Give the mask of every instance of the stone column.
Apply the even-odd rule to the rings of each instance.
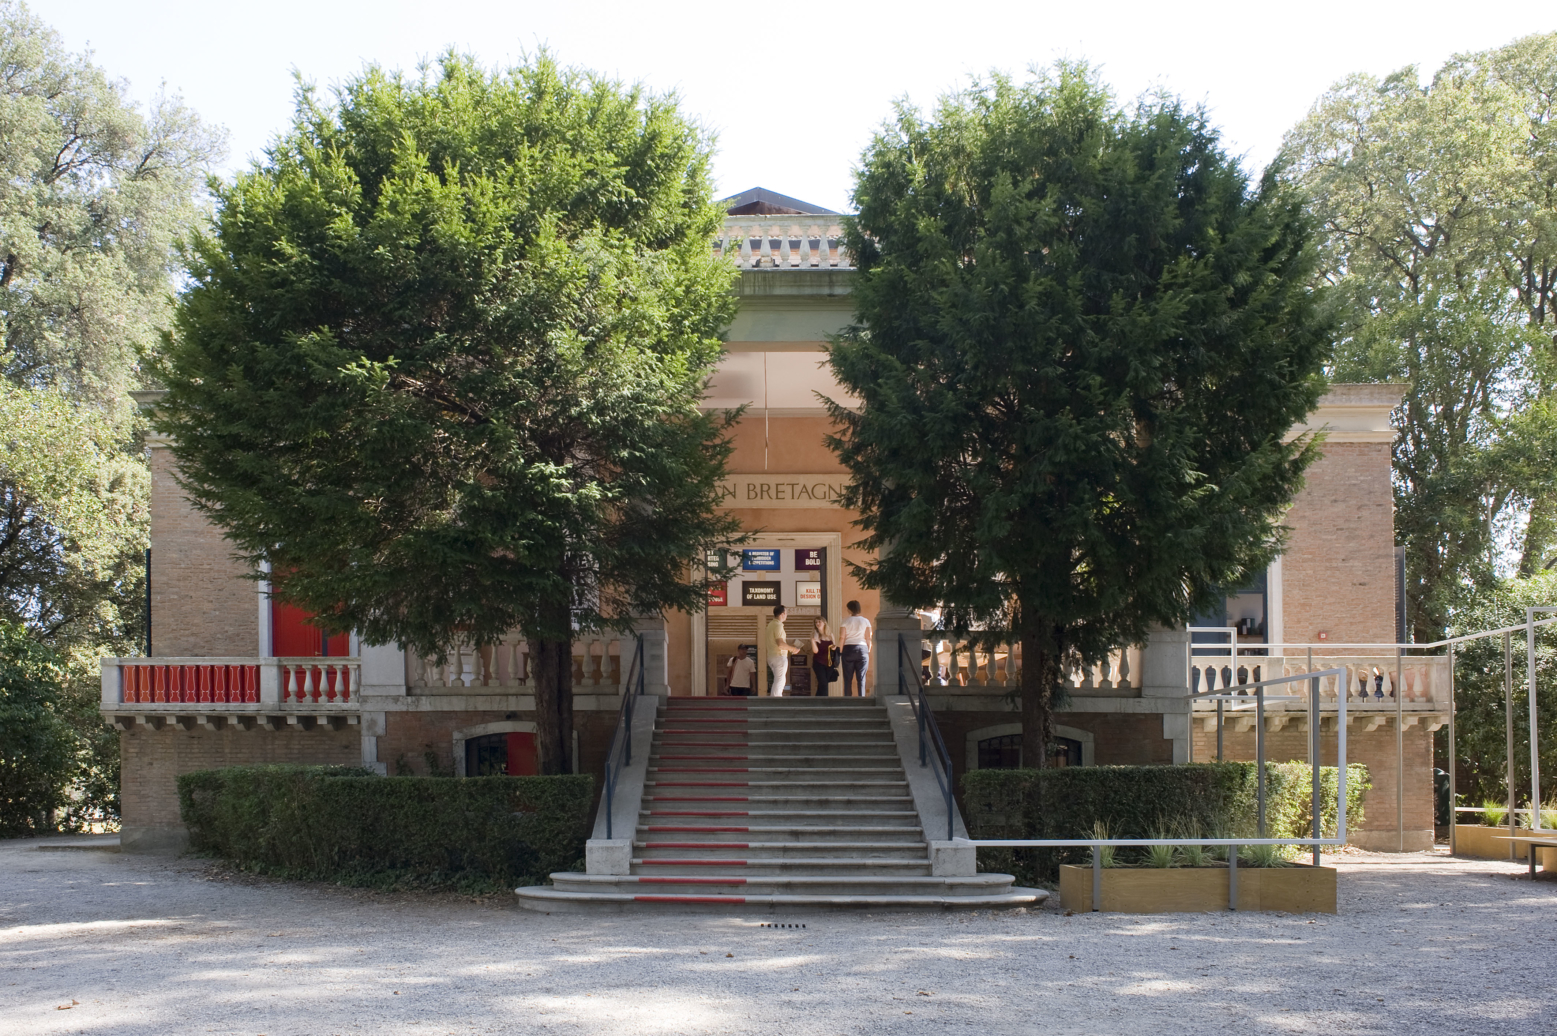
[[[877,697],[885,697],[899,695],[900,654],[899,643],[900,636],[906,634],[909,642],[909,657],[916,660],[921,649],[918,642],[922,627],[920,617],[914,612],[883,597],[874,627],[875,642],[872,646],[870,663],[873,670]]]
[[[1190,634],[1184,629],[1169,629],[1158,627],[1150,631],[1148,643],[1141,652],[1143,698],[1178,699],[1162,702],[1163,737],[1172,741],[1174,764],[1188,763],[1191,731],[1188,672],[1188,657]]]
[[[642,637],[644,646],[645,693],[666,697],[671,693],[668,683],[668,633],[663,615],[658,614],[653,616],[638,617],[633,620],[633,631]],[[627,651],[624,661],[624,679],[636,645],[631,640],[623,644]]]

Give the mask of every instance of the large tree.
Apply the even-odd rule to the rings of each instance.
[[[576,630],[626,625],[635,614],[701,607],[706,590],[689,576],[691,560],[727,539],[734,527],[716,502],[728,445],[725,418],[698,409],[732,311],[732,268],[714,259],[708,242],[721,217],[710,201],[708,139],[666,98],[558,66],[548,56],[496,73],[452,52],[414,76],[371,68],[340,86],[331,101],[300,87],[294,124],[252,168],[219,190],[214,231],[197,241],[166,369],[161,427],[172,435],[187,490],[255,572],[268,567],[275,595],[314,613],[323,627],[441,657],[460,639],[485,646],[518,629],[529,638],[542,772],[565,771],[572,739],[571,646]]]
[[[1027,765],[1047,765],[1054,699],[1069,655],[1093,661],[1117,646],[1144,641],[1153,623],[1180,623],[1269,561],[1280,547],[1280,518],[1313,454],[1312,444],[1286,435],[1316,404],[1329,333],[1311,288],[1314,259],[1300,202],[1268,175],[1253,187],[1200,112],[1160,98],[1121,112],[1088,68],[1065,64],[1024,86],[998,76],[945,98],[930,118],[905,105],[867,148],[857,177],[849,244],[860,270],[853,290],[858,324],[834,344],[830,359],[841,383],[861,400],[859,411],[832,408],[843,428],[831,443],[854,477],[846,495],[878,556],[862,578],[899,604],[943,607],[951,627],[1012,629],[1022,646],[1021,702]]]
[[[1335,376],[1350,380],[1402,380],[1411,386],[1396,418],[1400,433],[1393,452],[1398,539],[1407,549],[1408,625],[1419,640],[1435,640],[1447,630],[1454,608],[1492,585],[1503,553],[1526,575],[1557,561],[1557,465],[1554,461],[1557,306],[1557,33],[1527,37],[1492,51],[1456,56],[1424,84],[1413,66],[1383,78],[1353,75],[1326,92],[1286,139],[1283,156],[1290,174],[1312,198],[1319,224],[1324,277],[1335,285],[1344,320],[1334,363]]]
[[[160,97],[144,112],[126,98],[126,88],[85,56],[68,52],[59,37],[20,3],[0,0],[0,279],[0,424],[9,438],[0,443],[0,620],[22,622],[35,637],[81,659],[132,652],[143,634],[141,599],[147,486],[128,390],[143,386],[142,362],[170,321],[178,239],[199,217],[205,166],[222,152],[220,135],[209,130],[176,98]]]

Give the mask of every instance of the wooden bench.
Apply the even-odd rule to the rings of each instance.
[[[1494,836],[1495,840],[1505,840],[1526,845],[1528,849],[1530,877],[1534,879],[1536,875],[1537,861],[1537,854],[1536,849],[1543,847],[1557,848],[1557,830],[1549,834],[1541,834],[1506,836]]]

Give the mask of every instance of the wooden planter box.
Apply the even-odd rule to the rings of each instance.
[[[1102,873],[1102,911],[1134,913],[1211,912],[1229,909],[1229,872],[1225,866],[1198,868],[1105,868]],[[1278,868],[1238,867],[1238,909],[1246,911],[1322,912],[1337,913],[1335,868],[1296,864]],[[1091,865],[1062,865],[1060,869],[1060,896],[1063,907],[1079,912],[1092,911],[1093,871]]]
[[[1455,825],[1455,850],[1457,855],[1493,860],[1510,860],[1509,842],[1498,840],[1499,836],[1507,836],[1510,832],[1506,826],[1492,827],[1481,825]],[[1557,849],[1540,847],[1537,862],[1544,869],[1557,866]],[[1515,854],[1512,859],[1520,861],[1528,861],[1528,846],[1515,843]],[[1525,829],[1516,829],[1516,833],[1527,834]]]

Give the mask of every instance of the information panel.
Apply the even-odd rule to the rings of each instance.
[[[777,581],[744,581],[742,585],[742,605],[747,607],[776,605],[781,603],[781,583]]]
[[[823,567],[823,554],[824,548],[796,548],[795,553],[795,571],[820,571]]]
[[[772,571],[776,572],[781,570],[781,552],[778,548],[744,549],[742,568],[746,571]]]

